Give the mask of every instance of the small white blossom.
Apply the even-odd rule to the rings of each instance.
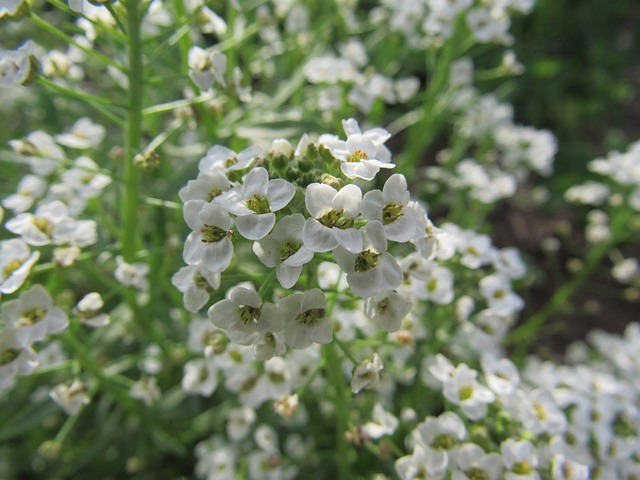
[[[183,301],[186,309],[190,312],[197,312],[209,301],[210,293],[218,289],[220,285],[221,275],[206,268],[205,264],[195,266],[189,265],[182,268],[172,276],[171,283],[179,290],[183,293]]]
[[[353,292],[364,298],[372,297],[382,290],[393,290],[401,284],[404,277],[400,267],[394,258],[386,251],[388,245],[382,223],[372,220],[359,231],[362,235],[363,250],[356,254],[352,253],[341,247],[337,247],[334,251],[334,257],[347,276],[347,281]]]
[[[267,332],[280,332],[282,328],[282,315],[277,307],[270,303],[263,304],[261,299],[254,290],[240,286],[236,286],[228,292],[228,298],[220,301],[209,308],[208,315],[213,324],[228,331],[229,337],[236,343],[243,345],[252,345],[259,337]]]
[[[333,338],[333,328],[331,320],[326,314],[326,298],[321,290],[315,288],[305,293],[295,293],[284,298],[278,303],[284,323],[285,343],[291,347],[301,349],[307,348],[313,343],[328,344]]]
[[[378,354],[374,353],[373,360],[365,360],[357,366],[353,373],[351,387],[353,394],[357,393],[364,388],[371,388],[376,386],[380,380],[380,372],[384,367],[381,359]]]
[[[410,311],[412,304],[402,296],[395,292],[391,291],[383,291],[375,295],[366,299],[364,305],[364,312],[380,329],[390,332],[394,332],[400,329],[402,321]]]
[[[60,384],[53,388],[50,394],[51,399],[55,401],[68,415],[75,415],[81,410],[83,406],[90,403],[90,399],[87,394],[87,390],[84,384],[79,379],[75,379],[70,385],[64,384]]]
[[[275,224],[276,215],[272,212],[279,211],[289,203],[295,194],[295,187],[284,179],[277,179],[269,180],[269,175],[266,169],[262,167],[258,167],[251,170],[245,177],[242,185],[239,190],[234,189],[224,193],[217,200],[225,210],[237,216],[236,225],[239,233],[244,237],[250,240],[259,240],[265,237],[271,230]]]
[[[313,252],[303,244],[303,231],[305,220],[302,214],[297,213],[282,218],[275,226],[270,234],[254,243],[253,251],[266,267],[275,268],[278,280],[284,288],[291,288],[297,281],[301,273],[303,266],[313,258]]]
[[[7,197],[2,201],[2,205],[9,210],[15,213],[19,213],[24,212],[31,208],[31,207],[37,199],[43,196],[47,187],[47,182],[39,176],[33,175],[25,175],[18,185],[16,193]]]
[[[326,184],[312,183],[307,188],[305,194],[305,205],[311,217],[306,220],[303,230],[303,240],[306,247],[315,252],[324,252],[332,250],[339,246],[352,253],[362,252],[362,238],[358,230],[354,228],[354,222],[360,211],[360,205],[362,198],[362,191],[355,185],[347,185],[338,191]]]
[[[261,151],[259,147],[253,146],[245,149],[238,153],[224,146],[216,145],[208,150],[206,154],[199,162],[199,171],[205,173],[213,173],[217,170],[230,171],[242,170],[250,166],[251,162],[259,155]]]
[[[130,286],[143,291],[148,290],[149,284],[148,276],[150,268],[148,264],[140,262],[128,263],[119,255],[116,259],[117,266],[114,272],[114,276],[118,282],[126,286]]]
[[[0,293],[7,294],[13,293],[20,288],[27,278],[33,265],[37,262],[40,257],[40,251],[31,252],[29,247],[22,239],[10,239],[0,242]]]
[[[213,272],[223,272],[229,265],[233,256],[233,245],[230,238],[231,219],[228,213],[214,203],[207,203],[202,200],[189,200],[184,205],[183,210],[186,223],[193,230],[186,239],[183,252],[184,261],[189,265],[201,265]]]
[[[15,331],[16,340],[20,346],[25,348],[30,346],[35,342],[42,341],[47,335],[59,333],[68,327],[68,317],[60,308],[53,306],[52,296],[40,285],[36,284],[22,294],[19,298],[5,302],[2,306],[1,315],[6,327]]]
[[[224,87],[226,86],[225,76],[227,68],[227,59],[225,54],[215,50],[205,50],[197,46],[192,46],[188,54],[189,76],[200,90],[208,90],[212,87],[214,80]]]
[[[106,134],[106,129],[101,125],[95,123],[90,119],[85,117],[80,119],[74,124],[69,133],[56,135],[55,139],[60,144],[71,148],[82,149],[86,149],[98,146],[102,141]]]
[[[100,294],[96,292],[91,292],[83,297],[78,303],[75,308],[76,313],[82,322],[86,325],[94,328],[108,325],[111,320],[108,314],[100,313],[100,310],[104,307],[104,302]]]
[[[367,437],[375,439],[380,438],[385,435],[392,435],[396,430],[399,424],[398,419],[392,414],[384,410],[384,408],[380,403],[376,403],[373,410],[372,418],[372,422],[369,422],[362,426],[363,431]]]
[[[188,393],[201,395],[207,397],[211,396],[217,387],[218,383],[218,370],[213,361],[208,359],[196,359],[185,364],[184,369],[184,373],[181,385],[183,390]]]

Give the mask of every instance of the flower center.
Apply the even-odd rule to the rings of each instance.
[[[381,254],[373,252],[369,249],[366,249],[357,256],[355,263],[355,272],[365,272],[372,269],[376,267],[379,261],[379,258]]]
[[[230,157],[232,158],[228,158],[225,162],[225,166],[227,167],[230,167],[234,165],[239,161],[237,157]]]
[[[430,278],[428,282],[427,283],[427,290],[431,293],[432,293],[436,290],[438,282],[436,278]]]
[[[4,277],[7,278],[9,277],[17,270],[26,262],[26,259],[15,259],[8,262],[9,263],[5,266],[4,273]]]
[[[254,193],[253,198],[251,198],[246,200],[247,207],[258,214],[270,213],[270,207],[269,202],[267,198],[261,197]]]
[[[470,399],[472,396],[474,391],[473,387],[469,386],[463,386],[462,388],[461,386],[459,393],[459,397],[460,401],[464,401]]]
[[[27,326],[32,325],[38,322],[44,318],[46,314],[46,309],[39,307],[35,307],[23,312],[17,323],[18,326]]]
[[[204,224],[200,231],[203,235],[202,242],[207,243],[216,243],[226,237],[230,233],[217,226],[213,225]]]
[[[377,311],[378,315],[382,315],[388,310],[390,306],[390,302],[389,298],[386,298],[377,304]]]
[[[281,262],[283,262],[296,253],[301,248],[301,244],[293,241],[288,241],[282,245],[280,252],[280,258]]]
[[[311,309],[299,314],[296,318],[296,322],[299,324],[302,324],[308,327],[314,326],[320,322],[324,318],[325,314],[325,310],[321,308]]]
[[[450,450],[457,445],[457,441],[455,437],[451,434],[442,434],[437,436],[434,440],[432,447],[439,450]]]
[[[525,475],[530,473],[534,470],[532,468],[527,461],[523,461],[515,464],[512,469],[513,472],[519,475]]]
[[[359,149],[357,149],[348,157],[347,161],[350,162],[359,162],[364,159],[367,159],[368,157],[367,153]]]
[[[323,215],[318,220],[321,224],[327,227],[331,228],[333,227],[341,229],[351,228],[354,224],[354,219],[343,216],[344,209],[338,210],[340,211],[331,210]]]
[[[383,224],[387,225],[395,221],[399,218],[403,216],[403,206],[392,203],[393,204],[388,204],[384,206],[383,211]]]
[[[195,286],[201,289],[203,289],[209,291],[214,291],[212,287],[206,279],[200,272],[196,272],[193,277],[193,281]]]
[[[506,297],[506,293],[504,290],[500,289],[500,290],[495,291],[493,295],[494,298],[500,300],[498,299],[502,299]]]
[[[53,224],[45,218],[34,217],[33,222],[36,228],[46,235],[48,237],[52,237],[53,228]]]
[[[10,348],[8,349],[0,352],[0,367],[3,366],[7,365],[17,358],[19,356],[20,352],[19,350]]]
[[[465,472],[469,480],[490,480],[490,476],[487,473],[487,472],[477,467],[473,467],[471,468]]]
[[[209,202],[210,202],[215,198],[219,196],[222,192],[223,191],[219,188],[214,188],[209,191],[207,197],[208,195]]]
[[[256,325],[259,321],[261,313],[260,308],[257,308],[249,306],[245,306],[240,308],[240,319],[243,324],[248,325],[246,324]]]

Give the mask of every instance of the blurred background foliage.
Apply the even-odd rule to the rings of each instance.
[[[530,15],[514,18],[513,32],[515,37],[514,50],[526,69],[523,75],[515,78],[513,92],[509,100],[513,102],[516,117],[521,123],[551,130],[557,136],[559,146],[553,182],[557,188],[551,189],[562,192],[570,185],[583,180],[586,162],[611,150],[624,150],[626,145],[640,138],[640,34],[640,2],[633,0],[537,0],[536,6]]]

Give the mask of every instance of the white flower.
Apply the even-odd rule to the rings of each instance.
[[[20,288],[28,276],[33,265],[37,262],[40,257],[40,251],[31,252],[29,247],[22,239],[10,239],[0,242],[0,293],[9,294],[14,292]]]
[[[74,379],[71,385],[64,384],[60,384],[56,386],[51,390],[50,395],[51,399],[55,401],[68,415],[75,415],[81,410],[83,406],[90,403],[90,399],[87,394],[87,390],[84,384],[78,379]]]
[[[382,291],[375,295],[366,299],[364,303],[364,312],[380,329],[390,332],[394,332],[400,329],[402,321],[410,311],[412,303],[397,293],[392,291]]]
[[[61,201],[54,201],[49,203],[43,204],[36,210],[34,214],[28,213],[22,213],[6,222],[5,227],[14,234],[21,235],[23,240],[27,243],[34,246],[41,246],[53,243],[57,244],[62,243],[59,237],[64,224],[73,220],[67,215],[68,209]]]
[[[75,167],[65,171],[62,175],[63,182],[70,186],[78,195],[82,199],[94,198],[100,194],[104,188],[110,184],[112,180],[110,176],[97,172],[99,167],[93,160],[85,156],[83,156],[76,159],[74,163]]]
[[[313,183],[307,186],[305,194],[305,205],[312,218],[306,220],[303,231],[303,240],[306,247],[315,252],[324,252],[332,250],[339,246],[352,253],[362,252],[362,238],[359,232],[353,227],[356,218],[360,211],[360,205],[362,198],[362,191],[355,185],[346,185],[339,191],[326,184]]]
[[[276,224],[271,233],[254,243],[253,248],[254,252],[265,266],[276,269],[277,279],[284,288],[290,288],[294,286],[302,271],[303,266],[313,258],[313,252],[303,244],[303,230],[305,223],[304,215],[298,213],[284,217]]]
[[[184,369],[184,373],[181,385],[183,390],[188,393],[201,395],[207,397],[212,395],[218,384],[217,369],[213,361],[209,359],[196,359],[185,364]]]
[[[354,118],[342,122],[347,138],[346,142],[331,136],[321,136],[318,141],[326,146],[331,151],[332,155],[341,161],[340,167],[343,174],[349,178],[360,178],[366,180],[372,180],[381,168],[389,169],[396,165],[390,163],[391,155],[384,143],[391,135],[382,128],[373,129],[362,132]]]
[[[161,392],[159,388],[155,377],[143,377],[132,385],[129,391],[130,396],[135,399],[142,400],[146,406],[150,406],[158,400],[161,396]]]
[[[482,367],[487,385],[499,396],[509,396],[513,394],[518,386],[520,380],[517,367],[507,358],[498,359],[493,354],[485,353],[481,358]]]
[[[459,470],[454,473],[453,480],[470,480],[478,478],[489,480],[496,480],[500,479],[503,468],[501,455],[494,453],[487,454],[481,447],[473,443],[465,443],[460,446],[456,458],[456,463]]]
[[[83,297],[78,303],[75,308],[76,313],[82,322],[86,325],[94,328],[108,325],[111,320],[108,314],[98,312],[104,307],[104,302],[100,294],[96,292],[91,292]]]
[[[60,144],[71,148],[84,149],[90,148],[100,145],[106,134],[106,129],[102,125],[96,124],[89,118],[83,117],[76,122],[68,133],[56,135],[55,139]]]
[[[455,368],[450,377],[443,383],[443,394],[447,400],[459,406],[468,418],[472,420],[479,420],[485,416],[487,405],[494,401],[495,397],[494,393],[486,387],[480,384],[476,379],[478,372],[472,369],[467,365],[463,363]]]
[[[248,167],[253,160],[260,154],[261,150],[258,146],[249,147],[238,153],[224,146],[216,145],[208,150],[205,156],[199,162],[199,172],[212,173],[218,170],[229,171],[242,170]]]
[[[227,191],[231,188],[230,183],[223,170],[218,168],[198,172],[198,177],[194,180],[189,180],[186,186],[179,191],[179,197],[185,203],[189,200],[202,200],[206,202],[211,202],[221,194]]]
[[[188,54],[189,76],[200,90],[210,90],[214,80],[224,87],[226,86],[225,76],[227,68],[227,60],[226,55],[216,50],[208,51],[196,46],[192,46]]]
[[[193,230],[186,239],[183,252],[184,261],[189,265],[201,265],[213,272],[223,272],[229,265],[233,256],[233,245],[230,238],[231,217],[216,203],[207,203],[202,200],[189,200],[184,205],[183,210],[186,223]]]
[[[511,289],[511,284],[508,278],[500,274],[492,274],[481,279],[479,283],[480,292],[485,298],[490,308],[495,311],[498,315],[506,316],[515,313],[524,307],[524,302],[521,297],[514,293]]]
[[[135,288],[144,291],[148,290],[149,284],[148,276],[149,270],[149,265],[141,262],[128,263],[119,255],[116,259],[117,266],[114,272],[114,276],[122,285],[134,287]]]
[[[526,274],[527,268],[523,261],[518,249],[514,247],[508,247],[506,248],[492,250],[491,256],[493,265],[497,272],[502,274],[512,279],[520,279]]]
[[[0,0],[0,19],[4,19],[6,17],[11,19],[19,13],[19,11],[25,2],[25,0]]]
[[[226,416],[227,419],[226,430],[228,436],[232,441],[237,442],[245,439],[249,435],[250,429],[257,417],[254,409],[247,406],[242,406],[231,409]]]
[[[239,286],[236,286],[228,292],[228,298],[220,301],[209,308],[208,315],[211,321],[215,326],[227,330],[232,341],[241,345],[252,345],[259,337],[267,332],[280,332],[282,328],[282,315],[277,307],[270,303],[263,304],[255,290]]]
[[[393,174],[386,182],[382,190],[371,190],[364,195],[361,205],[362,214],[369,221],[377,220],[383,224],[387,239],[398,242],[404,243],[418,236],[418,229],[420,225],[417,220],[413,217],[411,209],[405,209],[410,199],[410,194],[407,189],[406,178],[400,174]]]
[[[19,140],[11,140],[9,143],[15,152],[26,157],[26,161],[35,175],[42,176],[47,176],[60,166],[61,162],[66,158],[63,149],[57,145],[51,136],[45,132],[39,130],[30,133],[26,138]]]
[[[0,87],[15,87],[21,85],[27,85],[35,78],[38,73],[38,61],[37,59],[40,55],[40,49],[33,41],[29,40],[15,50],[0,50]],[[0,20],[2,20],[2,15],[0,10]]]
[[[375,439],[379,438],[385,435],[392,435],[396,430],[399,424],[398,419],[392,414],[384,410],[384,408],[380,403],[376,403],[373,410],[372,419],[373,421],[363,425],[363,431],[367,437]]]
[[[15,213],[19,213],[27,211],[37,199],[43,196],[47,187],[47,182],[39,176],[33,175],[25,175],[18,185],[16,193],[7,197],[2,201],[2,205]]]
[[[517,441],[513,439],[509,439],[501,443],[501,451],[505,467],[508,471],[505,475],[505,480],[539,480],[539,476],[536,470],[538,463],[538,459],[533,444],[526,440],[521,440]]]
[[[209,270],[203,265],[189,266],[183,267],[171,277],[171,283],[179,290],[183,293],[183,301],[186,309],[191,312],[198,312],[209,300],[211,292],[219,288],[221,276],[220,274]]]
[[[22,294],[18,299],[7,301],[2,305],[1,314],[7,328],[15,330],[16,340],[19,345],[24,348],[31,346],[34,342],[38,342],[42,340],[49,334],[59,333],[68,327],[68,316],[59,308],[54,306],[50,295],[42,286],[36,284]]]
[[[418,298],[424,300],[428,300],[442,305],[451,303],[454,297],[454,277],[452,271],[445,267],[440,266],[434,263],[430,263],[427,269],[416,276],[412,283],[412,293]]]
[[[360,253],[356,254],[350,252],[341,247],[337,247],[334,251],[334,257],[347,276],[347,281],[353,292],[364,298],[372,297],[382,290],[393,290],[401,284],[404,277],[401,269],[396,261],[387,251],[387,242],[382,223],[373,220],[361,229],[363,249]]]
[[[281,299],[278,305],[282,311],[281,315],[284,320],[284,327],[285,343],[291,347],[301,349],[307,348],[314,343],[327,344],[332,340],[333,332],[333,326],[330,318],[326,316],[326,298],[321,290],[315,288],[305,293],[295,293]]]
[[[352,393],[357,393],[364,388],[371,388],[376,386],[380,380],[380,373],[384,367],[381,359],[377,353],[374,353],[373,360],[365,360],[357,366],[353,373],[351,384]]]
[[[38,357],[31,347],[24,348],[18,341],[15,330],[7,329],[2,329],[0,332],[0,390],[9,385],[16,375],[29,375],[39,364]]]
[[[277,179],[269,180],[269,175],[266,169],[261,166],[250,171],[245,177],[240,190],[231,190],[221,195],[217,200],[224,209],[237,216],[236,225],[239,233],[244,237],[250,240],[258,240],[266,236],[274,226],[276,218],[274,212],[282,209],[289,203],[295,194],[296,188],[284,179]]]

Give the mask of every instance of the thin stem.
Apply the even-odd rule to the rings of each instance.
[[[124,68],[108,56],[100,53],[93,49],[81,44],[68,35],[57,28],[33,12],[32,10],[30,13],[30,17],[39,27],[63,40],[67,43],[73,45],[88,55],[104,63],[112,66],[123,72]]]
[[[345,380],[342,374],[342,369],[340,359],[337,353],[335,345],[331,342],[323,347],[323,351],[329,380],[335,391],[336,440],[336,448],[338,459],[338,478],[341,480],[349,480],[353,478],[349,456],[349,444],[345,436],[348,427],[350,406],[349,405],[349,396],[350,394],[346,388]]]
[[[128,10],[129,44],[129,113],[125,130],[126,155],[124,169],[123,201],[121,214],[123,227],[122,244],[122,254],[126,262],[133,262],[135,255],[138,229],[137,222],[139,187],[139,173],[134,161],[140,147],[142,115],[142,108],[144,72],[140,26],[141,21],[140,4],[137,0],[129,0],[126,5]]]

